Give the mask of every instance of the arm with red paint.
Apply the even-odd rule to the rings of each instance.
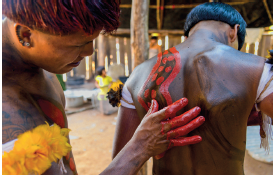
[[[136,174],[142,166],[150,157],[158,155],[175,146],[182,146],[199,143],[202,139],[200,136],[196,136],[180,138],[176,138],[186,134],[203,124],[205,120],[204,117],[200,116],[193,120],[200,112],[200,108],[196,107],[181,115],[176,117],[176,113],[182,108],[188,104],[187,99],[183,98],[171,105],[159,111],[158,110],[158,104],[156,100],[153,100],[150,109],[141,122],[139,126],[133,125],[136,129],[134,133],[131,129],[128,136],[125,132],[119,132],[122,128],[121,124],[129,124],[124,121],[118,123],[116,134],[114,141],[113,160],[110,164],[101,174],[114,174],[118,175],[123,174]],[[122,118],[129,118],[124,116],[122,111],[119,115],[119,121],[122,121]],[[125,142],[122,140],[123,134],[126,138]],[[119,142],[126,146],[119,145]],[[128,139],[131,134],[132,138]],[[137,118],[136,113],[134,118]]]

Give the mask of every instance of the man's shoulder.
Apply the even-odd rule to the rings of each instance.
[[[3,86],[2,93],[2,143],[5,143],[11,140],[16,139],[18,135],[25,132],[26,131],[30,130],[40,124],[44,123],[44,120],[42,120],[41,115],[37,110],[34,105],[30,100],[28,97],[27,93],[21,88],[17,86]]]

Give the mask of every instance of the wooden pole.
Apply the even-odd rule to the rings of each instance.
[[[131,20],[131,45],[132,65],[133,63],[132,68],[136,68],[135,67],[143,62],[148,59],[149,42],[148,39],[148,26],[149,6],[149,0],[134,0],[132,1]]]
[[[106,44],[105,39],[106,37],[102,34],[100,34],[98,38],[98,50],[97,65],[100,66],[104,66],[105,59],[106,53]]]

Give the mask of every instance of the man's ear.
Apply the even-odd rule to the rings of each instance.
[[[29,48],[30,47],[31,47],[31,32],[32,30],[28,27],[19,23],[16,23],[14,26],[15,31],[17,36],[18,42],[19,42],[24,46]]]
[[[238,24],[236,24],[230,31],[229,33],[230,43],[233,43],[237,38],[237,34],[239,30],[240,25]]]

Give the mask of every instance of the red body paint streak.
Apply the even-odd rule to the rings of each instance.
[[[140,91],[140,95],[139,93],[138,98],[139,103],[143,106],[146,111],[148,111],[149,108],[148,107],[145,102],[141,97],[141,94],[144,90],[147,84],[150,80],[153,75],[154,77],[152,78],[157,78],[154,75],[154,74],[160,65],[162,56],[162,53],[159,53],[157,58],[158,58],[156,63],[153,68],[149,76],[145,82],[143,86]]]
[[[159,85],[164,81],[164,77],[162,75],[161,77],[157,79],[156,84]]]
[[[66,127],[65,126],[65,123],[63,114],[61,110],[57,108],[54,104],[46,100],[40,99],[39,98],[38,103],[41,108],[41,109],[45,114],[46,115],[51,119],[53,120],[53,122],[60,126],[62,128]]]
[[[171,66],[170,66],[166,68],[165,71],[166,72],[168,73],[169,72],[172,70]]]
[[[171,61],[176,58],[173,56],[169,56],[168,59],[168,61]]]
[[[145,98],[147,98],[149,94],[149,89],[147,89],[144,94]]]
[[[167,64],[165,63],[169,60],[165,57],[162,61],[163,64]]]
[[[175,67],[174,67],[172,72],[171,73],[161,85],[159,90],[164,97],[167,102],[167,106],[168,105],[172,104],[172,99],[168,90],[169,86],[171,83],[175,78],[179,72],[181,68],[181,60],[179,52],[174,47],[169,49],[174,56],[174,57],[172,56],[175,60],[176,62]],[[169,61],[169,59],[171,56],[169,56],[168,59]]]
[[[156,80],[156,78],[158,74],[157,73],[153,75],[152,80],[152,81]]]
[[[66,160],[69,160],[70,156],[70,155],[69,151],[68,154],[66,156]]]
[[[139,102],[146,111],[149,109],[147,105],[151,98],[153,99],[158,98],[159,98],[166,100],[160,103],[163,104],[161,103],[168,105],[172,104],[172,99],[168,90],[169,87],[171,83],[175,78],[179,72],[181,67],[181,63],[180,56],[179,52],[173,47],[163,53],[163,55],[167,55],[168,53],[168,57],[164,57],[163,61],[162,58],[162,53],[158,54],[157,61],[144,84],[138,94],[138,100]],[[150,97],[146,94],[147,89],[151,89],[153,83],[151,82],[156,81],[155,83],[157,87],[152,88],[153,89],[151,92]],[[164,76],[157,78],[159,74]],[[165,66],[163,65],[162,67],[162,64],[166,64]],[[161,72],[164,70],[165,68],[165,72]],[[166,62],[171,62],[169,63]]]
[[[151,96],[154,100],[156,97],[156,92],[157,91],[153,90],[151,92]]]
[[[75,168],[75,164],[72,158],[70,158],[69,165],[71,170],[74,171],[75,171],[76,167]]]
[[[164,67],[162,66],[160,66],[158,70],[158,72],[160,72],[164,70]]]

